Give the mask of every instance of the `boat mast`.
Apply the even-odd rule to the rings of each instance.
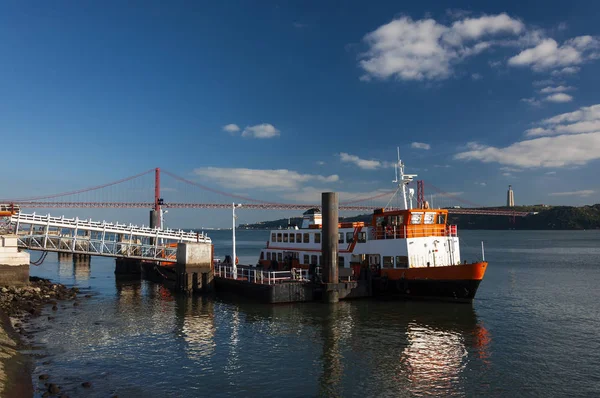
[[[408,210],[409,208],[408,204],[407,195],[406,185],[414,180],[412,179],[418,175],[414,174],[404,174],[404,163],[400,160],[399,147],[397,147],[397,163],[395,168],[396,172],[396,179],[392,182],[396,183],[401,190],[403,199],[404,209]],[[412,208],[412,197],[410,203],[410,208]]]

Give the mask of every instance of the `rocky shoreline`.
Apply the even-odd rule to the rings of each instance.
[[[30,277],[30,285],[22,287],[0,287],[0,397],[33,397],[32,372],[33,365],[31,359],[18,351],[28,348],[24,337],[31,337],[24,326],[31,318],[41,315],[42,308],[47,305],[53,305],[52,310],[57,310],[58,301],[73,300],[73,306],[78,305],[77,298],[79,288],[69,288],[63,285],[42,278]],[[60,387],[52,383],[45,383],[46,391],[43,396],[55,395],[60,396]],[[51,315],[47,319],[52,320]]]

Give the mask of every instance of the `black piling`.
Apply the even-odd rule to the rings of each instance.
[[[326,290],[325,300],[329,303],[335,303],[339,301],[338,282],[339,284],[338,259],[338,193],[334,192],[324,192],[322,195],[322,235],[321,246],[323,262],[322,268],[323,279],[326,286]]]

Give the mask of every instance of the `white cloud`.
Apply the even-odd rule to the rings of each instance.
[[[560,84],[555,81],[556,80],[550,79],[546,79],[542,80],[534,81],[532,83],[533,86],[544,86]]]
[[[533,97],[529,98],[522,98],[520,101],[524,102],[532,106],[539,106],[541,105],[541,101]]]
[[[225,131],[229,133],[234,133],[240,131],[240,127],[238,125],[234,124],[228,124],[222,127],[223,131]]]
[[[513,177],[512,173],[508,172],[505,172],[501,174],[504,176],[507,177]]]
[[[320,166],[326,165],[325,164],[325,162],[323,161],[317,161],[316,164]]]
[[[482,79],[484,77],[480,74],[478,73],[474,73],[471,75],[471,79],[475,81]]]
[[[437,165],[437,164],[432,167],[439,168],[451,168],[451,166],[447,164],[441,165]]]
[[[483,187],[487,186],[488,185],[484,182],[476,182],[473,184]]]
[[[389,166],[389,162],[383,162],[378,160],[372,159],[371,160],[363,159],[357,156],[342,152],[343,153],[339,153],[340,160],[345,163],[352,163],[362,169],[369,170],[374,170],[380,168]]]
[[[554,175],[557,173],[554,171],[548,171],[550,172],[546,172],[545,175]]]
[[[452,65],[460,62],[466,57],[478,54],[498,43],[487,41],[481,41],[482,38],[503,35],[517,35],[525,30],[522,22],[503,13],[497,15],[483,16],[476,18],[466,18],[456,21],[450,26],[439,23],[433,19],[413,20],[409,17],[401,17],[379,27],[365,36],[363,40],[370,47],[360,58],[359,65],[366,73],[360,80],[368,81],[374,78],[383,80],[392,77],[402,80],[432,80],[448,78],[452,73]]]
[[[275,128],[272,124],[266,123],[261,124],[247,127],[243,130],[242,135],[244,137],[260,138],[262,139],[267,138],[271,138],[275,137],[280,136],[280,131]]]
[[[542,71],[551,69],[562,68],[561,72],[568,67],[580,64],[587,60],[595,57],[593,51],[600,46],[600,42],[597,38],[590,36],[580,36],[566,41],[560,47],[554,39],[548,38],[543,40],[533,48],[526,49],[509,59],[508,65],[513,66],[529,66],[536,71]],[[563,73],[568,73],[572,70],[568,70]]]
[[[573,100],[573,96],[563,93],[556,93],[551,95],[550,95],[545,98],[545,101],[560,103],[569,102]]]
[[[502,171],[509,172],[522,172],[523,170],[518,168],[510,167],[504,166],[506,167],[500,167],[501,172]]]
[[[455,159],[467,161],[477,160],[486,163],[498,163],[514,167],[528,168],[549,167],[560,167],[586,164],[591,160],[600,159],[600,132],[537,138],[514,143],[508,147],[501,148],[473,143],[468,144],[468,151],[462,152],[455,155]]]
[[[586,197],[591,195],[595,193],[595,191],[593,190],[578,190],[580,191],[562,192],[558,192],[550,193],[549,196],[575,196]]]
[[[418,142],[412,142],[411,144],[411,148],[417,149],[430,150],[431,148],[430,144]]]
[[[277,191],[281,191],[298,190],[303,183],[316,181],[324,183],[331,183],[339,181],[339,175],[334,175],[327,176],[308,174],[302,174],[295,171],[284,169],[257,169],[235,168],[202,167],[204,168],[198,168],[193,171],[196,175],[213,180],[222,186],[227,188],[240,189],[265,189]]]
[[[526,130],[525,135],[528,136],[534,136],[549,135],[553,135],[553,130],[545,129],[547,128],[535,127],[537,128],[533,128]]]
[[[561,69],[552,71],[551,74],[553,76],[567,75],[574,74],[578,73],[580,69],[579,67],[566,67]]]
[[[559,85],[561,86],[551,87],[553,86],[548,86],[539,90],[540,93],[545,94],[552,93],[556,93],[573,90],[574,88],[575,87]]]
[[[595,132],[600,132],[600,104],[596,104],[588,107],[582,107],[577,111],[565,113],[543,120],[538,124],[542,127],[537,127],[526,130],[526,136],[558,135],[561,134],[575,134]]]
[[[294,27],[299,29],[307,27],[307,25],[302,23],[296,22],[294,22],[293,24],[293,28]]]

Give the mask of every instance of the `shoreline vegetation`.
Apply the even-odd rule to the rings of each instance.
[[[30,277],[30,285],[21,287],[12,287],[6,286],[0,288],[0,397],[32,397],[34,393],[33,375],[33,359],[21,352],[30,348],[30,343],[27,339],[33,336],[27,330],[28,321],[33,317],[40,316],[44,306],[53,304],[53,310],[58,310],[57,303],[72,299],[76,305],[77,294],[79,290],[75,288],[68,288],[62,284],[54,283],[46,279]],[[52,383],[45,383],[44,388],[51,394],[60,392],[60,387]],[[48,320],[54,318],[49,315]]]
[[[450,214],[448,224],[457,225],[459,229],[488,230],[577,230],[600,229],[600,204],[577,207],[567,206],[531,206],[499,207],[497,209],[531,213],[524,217],[489,216],[485,215],[466,215]],[[302,221],[301,217],[288,218],[249,224],[242,224],[237,228],[244,229],[261,229],[268,230],[272,229],[285,228],[290,224],[300,226]],[[341,217],[339,221],[352,222],[361,222],[370,223],[372,214],[363,214],[358,216],[346,217]]]

